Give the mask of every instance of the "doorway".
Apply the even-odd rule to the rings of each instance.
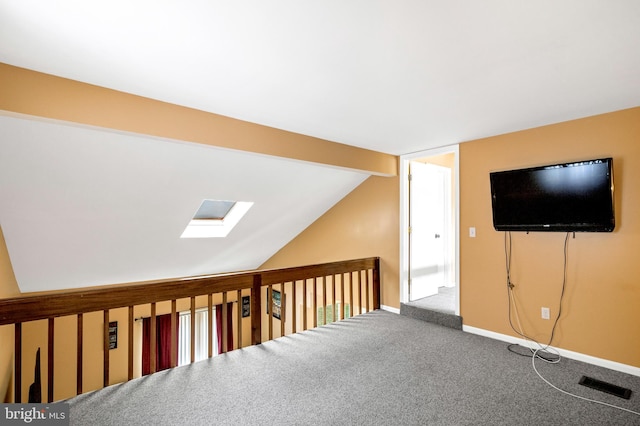
[[[459,227],[458,188],[459,176],[458,145],[438,149],[419,152],[402,156],[400,165],[401,183],[401,303],[407,303],[427,309],[459,315]]]
[[[450,192],[451,180],[451,169],[418,160],[409,161],[409,204],[408,223],[409,231],[408,252],[409,262],[408,269],[409,301],[411,302],[438,294],[439,288],[443,286],[451,287],[447,282],[448,272],[446,266],[450,261],[446,247],[448,245],[446,236],[449,231],[449,218],[451,214]]]

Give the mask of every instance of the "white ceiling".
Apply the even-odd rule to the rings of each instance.
[[[322,0],[237,0],[113,0],[105,3],[80,0],[0,0],[0,62],[308,135],[397,155],[640,105],[640,0],[543,0],[533,1],[495,0]],[[367,176],[308,164],[137,136],[6,116],[0,120],[0,221],[21,290],[28,291],[243,269],[256,267]],[[183,240],[177,238],[203,198],[227,198],[257,202],[227,240]]]
[[[143,137],[76,126],[4,116],[0,116],[0,221],[16,277],[23,292],[137,281],[252,269],[257,267],[364,180],[369,175],[339,169],[192,144]],[[180,239],[181,235],[204,199],[247,201],[255,203],[226,238]]]
[[[0,0],[0,62],[6,63],[287,130],[397,155],[639,105],[640,101],[640,2],[636,0],[480,0],[234,0],[113,0],[106,3],[82,0]]]

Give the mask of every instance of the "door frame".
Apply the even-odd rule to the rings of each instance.
[[[454,277],[453,281],[456,289],[455,296],[455,314],[460,316],[460,267],[459,263],[460,253],[460,234],[459,230],[460,216],[459,204],[460,200],[459,174],[459,144],[447,146],[408,154],[400,156],[400,278],[400,303],[409,303],[408,270],[409,260],[408,256],[409,248],[408,226],[409,208],[409,191],[408,170],[410,161],[422,158],[446,154],[454,154],[453,187],[453,196],[454,204],[453,211],[454,217],[453,232],[450,243],[454,245],[453,273]]]

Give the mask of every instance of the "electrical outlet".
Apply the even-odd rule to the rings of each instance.
[[[550,319],[550,312],[548,307],[542,307],[541,310],[541,317],[546,320]]]

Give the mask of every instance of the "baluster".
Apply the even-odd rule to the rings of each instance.
[[[357,271],[358,276],[357,277],[358,297],[358,315],[362,314],[362,271],[358,270],[360,271]]]
[[[48,321],[48,374],[47,399],[49,403],[53,402],[54,384],[54,318],[49,318]]]
[[[237,311],[236,309],[237,329],[237,339],[236,348],[242,348],[242,291],[237,289],[236,296],[237,301],[236,305]]]
[[[366,301],[366,308],[365,312],[369,312],[369,270],[366,270],[365,273],[365,279]]]
[[[281,293],[280,306],[281,310],[280,311],[280,336],[284,336],[285,334],[285,326],[286,304],[285,283],[284,282],[280,284]]]
[[[307,283],[308,279],[306,277],[303,281],[302,285],[303,301],[303,308],[302,306],[303,314],[303,321],[302,327],[303,325],[303,330],[307,330],[308,311],[307,310]]]
[[[134,306],[128,306],[128,322],[127,326],[128,330],[128,380],[132,380],[134,375],[134,326],[135,322],[134,313]]]
[[[15,373],[14,382],[14,399],[15,403],[21,403],[22,390],[21,392],[22,375],[22,323],[15,323],[14,340],[14,369]]]
[[[332,312],[332,322],[336,322],[336,277],[335,273],[332,277],[332,302],[331,306]]]
[[[312,300],[312,307],[313,327],[315,328],[318,326],[317,321],[317,277],[313,278]]]
[[[76,395],[82,394],[83,380],[83,314],[81,313],[77,315],[77,359],[76,364],[77,374]]]
[[[208,317],[208,356],[210,359],[213,355],[213,295],[208,293],[208,303],[207,307]]]
[[[354,293],[353,280],[353,276],[354,272],[352,271],[353,272],[349,272],[349,285],[350,305],[350,317],[354,316],[354,298],[353,291]]]
[[[295,279],[292,283],[291,299],[292,299],[291,321],[292,327],[292,333],[296,333],[297,329],[297,325],[296,294],[296,283]],[[284,282],[283,285],[284,287]],[[284,296],[284,291],[283,294]],[[284,302],[283,305],[284,307]],[[284,311],[283,314],[284,316]]]
[[[178,363],[177,356],[177,331],[178,314],[177,313],[177,303],[176,299],[172,299],[171,304],[171,323],[170,340],[171,338],[170,348],[171,352],[170,357],[170,363],[171,367],[176,367]]]
[[[156,372],[156,356],[157,351],[156,332],[156,303],[152,301],[151,306],[150,329],[150,375]]]
[[[341,319],[345,319],[346,317],[346,305],[347,305],[346,301],[345,290],[344,277],[345,277],[344,273],[340,273],[340,285],[341,291],[340,295],[341,305]]]
[[[109,309],[103,311],[103,374],[103,387],[107,387],[109,384],[109,369],[110,365],[109,358]]]
[[[323,296],[323,325],[327,325],[327,299],[326,295],[327,289],[326,280],[326,276],[322,276]]]
[[[223,291],[222,312],[222,353],[226,353],[228,350],[227,340],[228,338],[228,333],[232,331],[228,329],[227,325],[228,319],[227,320],[229,314],[227,304],[227,293]]]
[[[191,363],[195,362],[195,353],[196,335],[195,331],[196,323],[196,304],[195,297],[192,296],[190,299],[190,328],[191,326],[190,335],[190,361]]]
[[[270,283],[267,288],[267,295],[268,317],[268,340],[273,340],[273,308],[274,310],[273,301],[273,289]]]

